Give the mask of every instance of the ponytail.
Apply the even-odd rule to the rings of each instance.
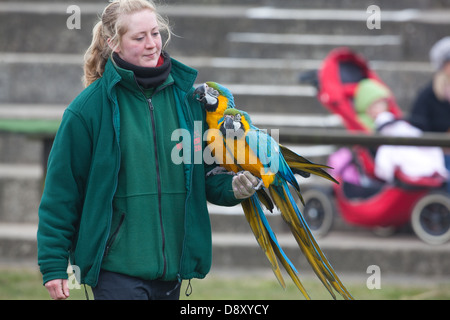
[[[93,36],[91,44],[87,50],[84,57],[84,70],[83,83],[86,87],[99,78],[103,75],[104,69],[109,56],[112,52],[111,48],[108,46],[107,39],[104,38],[103,27],[102,21],[100,21],[93,27]]]

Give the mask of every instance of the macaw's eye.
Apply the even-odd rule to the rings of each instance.
[[[240,121],[241,119],[241,115],[240,114],[236,114],[234,118],[235,121]]]
[[[213,88],[209,87],[208,87],[207,91],[209,95],[216,97],[220,96],[219,95],[219,92]]]

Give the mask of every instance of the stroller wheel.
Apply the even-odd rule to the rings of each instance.
[[[332,195],[320,190],[316,189],[311,189],[304,192],[303,197],[305,202],[305,206],[303,212],[304,217],[309,227],[313,233],[317,237],[322,237],[326,235],[332,227],[334,214],[333,209],[332,201],[331,199]]]
[[[448,194],[438,192],[434,192],[425,196],[417,202],[413,209],[411,220],[412,227],[417,236],[426,243],[434,245],[442,244],[450,240],[450,199]]]

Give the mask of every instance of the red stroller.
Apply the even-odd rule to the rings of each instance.
[[[368,183],[363,186],[356,186],[344,180],[342,175],[338,172],[331,172],[340,183],[328,189],[321,187],[313,187],[306,191],[304,195],[305,204],[304,215],[310,227],[317,236],[324,236],[331,230],[335,207],[345,222],[356,225],[379,230],[393,230],[410,222],[416,235],[424,241],[431,244],[439,244],[444,243],[450,239],[450,200],[448,194],[444,193],[441,189],[445,182],[442,178],[427,178],[416,180],[410,179],[399,171],[396,174],[396,181],[392,183],[383,183],[374,176],[374,151],[362,146],[355,146],[349,149],[351,161],[349,162]],[[367,133],[371,131],[359,121],[353,106],[353,98],[357,85],[360,80],[368,78],[382,82],[375,72],[369,68],[367,62],[360,56],[346,48],[338,48],[331,51],[318,71],[314,72],[315,76],[314,83],[317,87],[319,101],[332,113],[340,115],[347,130]],[[393,97],[389,102],[389,109],[396,117],[401,118],[401,111]],[[356,197],[352,191],[359,190]],[[307,77],[303,76],[302,80],[306,83]]]

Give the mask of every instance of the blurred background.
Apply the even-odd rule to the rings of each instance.
[[[281,131],[294,127],[326,130],[343,128],[340,119],[320,104],[315,86],[299,82],[299,73],[320,68],[322,61],[333,48],[346,46],[368,59],[371,67],[392,90],[404,114],[408,115],[417,92],[430,81],[433,71],[429,58],[429,49],[437,41],[450,33],[450,0],[301,0],[160,0],[160,12],[168,17],[175,34],[167,50],[173,58],[199,70],[198,83],[211,80],[228,86],[234,94],[237,106],[249,113],[260,128],[277,128]],[[92,27],[108,2],[104,1],[0,0],[0,266],[23,264],[36,269],[36,229],[46,158],[56,126],[65,108],[84,89],[81,82],[83,55],[90,43]],[[378,237],[369,230],[346,223],[336,214],[332,232],[317,240],[337,272],[350,279],[357,278],[361,286],[365,288],[369,265],[378,265],[385,279],[402,279],[408,282],[436,284],[450,281],[450,243],[432,247],[418,239],[407,226],[387,237]],[[213,229],[213,273],[235,270],[265,270],[270,272],[270,268],[252,235],[240,207],[226,208],[211,206],[211,217]],[[287,252],[303,269],[310,269],[284,227],[280,217],[276,214],[271,219]],[[338,145],[297,145],[294,149],[311,160],[324,163]],[[374,24],[375,14],[367,9],[372,5],[378,6],[381,19]],[[307,190],[315,180],[301,179],[301,190]]]

